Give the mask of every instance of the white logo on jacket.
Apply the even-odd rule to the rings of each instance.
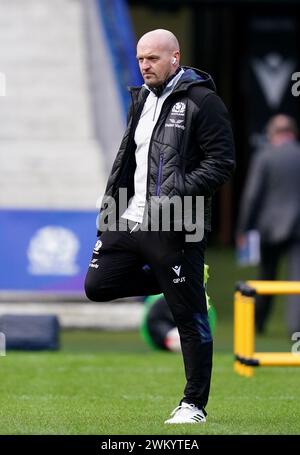
[[[174,127],[177,128],[184,130],[185,128],[185,126],[181,124],[185,121],[184,120],[178,119],[178,120],[171,118],[165,123],[165,127],[174,128]]]
[[[175,114],[180,115],[184,115],[186,107],[186,104],[182,102],[178,102],[172,107],[172,111],[171,111],[173,115]]]
[[[181,124],[185,121],[182,119],[178,119],[170,118],[173,116],[185,116],[186,104],[182,102],[177,102],[172,108],[170,117],[167,121],[165,124],[165,127],[172,128],[178,128],[182,130],[185,130],[185,126]]]

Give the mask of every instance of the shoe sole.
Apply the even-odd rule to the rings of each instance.
[[[164,423],[168,425],[177,424],[202,424],[206,423],[206,421],[202,421],[196,422],[197,421],[189,422],[169,422],[165,421]]]

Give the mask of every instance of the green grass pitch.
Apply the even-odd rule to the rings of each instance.
[[[232,306],[234,283],[238,280],[255,278],[255,268],[240,268],[236,266],[232,250],[219,248],[208,250],[207,261],[210,266],[210,276],[208,290],[218,315],[215,337],[214,363],[210,398],[207,408],[208,416],[206,425],[178,425],[168,426],[163,423],[173,408],[177,406],[185,384],[181,354],[152,351],[141,339],[137,332],[125,332],[121,333],[72,331],[62,333],[62,347],[59,352],[47,353],[27,353],[7,352],[7,357],[0,357],[0,434],[85,434],[108,435],[132,434],[193,435],[201,434],[220,435],[300,434],[300,407],[299,392],[300,368],[256,368],[254,377],[249,379],[237,376],[233,371],[232,330]],[[286,335],[282,302],[278,302],[272,315],[267,334],[256,339],[257,351],[290,351],[291,344]]]
[[[153,351],[143,344],[137,333],[71,332],[63,334],[63,345],[61,351],[50,353],[26,353],[8,352],[6,357],[0,357],[1,379],[0,415],[1,423],[0,434],[96,434],[100,435],[133,434],[195,435],[200,434],[218,435],[223,434],[300,434],[299,368],[258,368],[254,377],[250,379],[240,377],[233,373],[232,354],[228,353],[226,326],[216,345],[224,345],[225,352],[217,348],[214,358],[214,366],[210,400],[207,407],[208,417],[206,425],[178,425],[168,426],[163,423],[171,411],[178,403],[184,383],[182,360],[180,354]]]

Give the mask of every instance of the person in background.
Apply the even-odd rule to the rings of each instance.
[[[270,119],[266,126],[267,142],[263,149],[256,152],[251,164],[241,201],[240,212],[237,228],[237,240],[239,247],[244,241],[246,232],[253,229],[258,230],[260,237],[260,262],[258,274],[258,280],[276,280],[279,262],[282,256],[287,255],[288,280],[300,280],[300,147],[297,141],[298,129],[295,120],[289,116],[282,114],[278,114]],[[256,298],[255,317],[256,329],[258,333],[264,333],[271,312],[273,300],[271,295],[261,295]],[[300,296],[295,295],[288,298],[286,317],[287,327],[290,335],[300,330]]]

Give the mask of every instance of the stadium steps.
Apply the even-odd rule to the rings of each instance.
[[[68,329],[89,329],[112,330],[138,330],[142,319],[144,309],[144,305],[141,297],[134,297],[118,299],[111,302],[97,303],[92,303],[81,293],[72,293],[68,292],[52,293],[40,291],[2,291],[0,294],[0,316],[8,314],[22,315],[47,315],[52,314],[58,317],[61,327]]]
[[[143,309],[143,304],[136,301],[124,300],[98,304],[94,303],[78,302],[66,302],[62,303],[37,301],[29,303],[19,302],[14,302],[0,303],[0,316],[5,314],[40,315],[57,315],[60,323],[61,327],[69,329],[86,329],[117,330],[137,330],[142,319]]]
[[[86,25],[83,16],[83,2],[71,0],[1,0],[0,5],[0,71],[6,75],[6,97],[1,97],[0,120],[0,141],[1,145],[0,160],[1,175],[0,180],[0,207],[93,209],[106,181],[104,159],[94,129],[94,125],[85,30]]]
[[[1,172],[0,187],[0,207],[63,209],[95,209],[96,201],[100,194],[100,182],[104,181],[103,170],[100,163],[99,144],[94,140],[83,140],[61,141],[55,140],[23,141],[15,141],[1,140],[0,165]]]

